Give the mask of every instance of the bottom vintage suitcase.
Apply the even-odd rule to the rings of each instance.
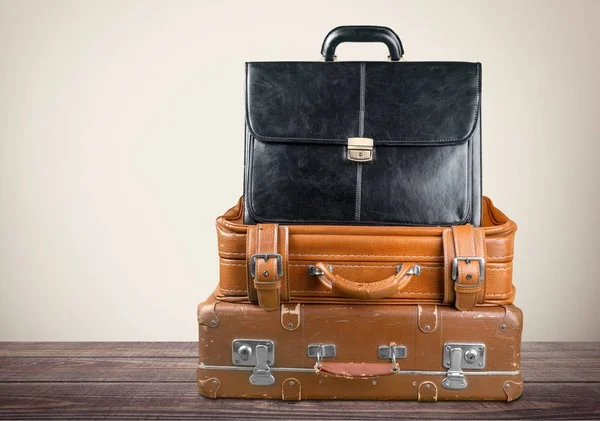
[[[520,368],[522,312],[513,305],[476,307],[473,311],[461,312],[449,306],[429,304],[425,305],[355,305],[281,304],[280,311],[266,312],[257,305],[244,302],[223,302],[211,297],[198,307],[199,345],[198,386],[201,394],[208,397],[266,398],[287,400],[324,399],[416,400],[425,401],[450,400],[514,400],[522,394],[522,380]]]

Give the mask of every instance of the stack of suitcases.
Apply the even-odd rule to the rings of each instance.
[[[199,341],[198,388],[207,397],[267,398],[289,400],[313,399],[450,400],[514,400],[522,394],[520,363],[522,312],[513,304],[512,263],[516,225],[481,193],[481,64],[460,62],[404,62],[401,40],[390,28],[370,26],[343,26],[330,31],[322,45],[323,62],[255,62],[246,64],[245,184],[243,198],[216,221],[220,274],[217,290],[198,307]],[[389,62],[337,62],[334,53],[340,42],[384,42],[390,51]]]

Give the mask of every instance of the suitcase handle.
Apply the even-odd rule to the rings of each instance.
[[[356,378],[362,378],[377,377],[396,374],[398,370],[398,365],[393,363],[362,363],[326,362],[318,362],[315,366],[315,373],[320,374],[351,379]]]
[[[321,53],[327,63],[335,60],[335,50],[340,43],[347,42],[381,42],[387,45],[390,54],[388,58],[392,61],[399,61],[404,53],[403,47],[399,37],[394,31],[387,27],[375,26],[339,26],[330,31],[326,36],[322,45]]]
[[[403,264],[398,272],[394,275],[380,281],[367,283],[354,282],[333,273],[330,267],[323,262],[319,262],[315,266],[320,272],[316,275],[321,283],[333,292],[333,294],[349,298],[366,299],[378,299],[391,297],[406,287],[414,274],[418,274],[417,265],[410,263]]]

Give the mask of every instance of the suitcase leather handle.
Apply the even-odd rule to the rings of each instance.
[[[356,378],[362,378],[386,376],[395,374],[398,370],[398,365],[390,362],[386,363],[373,363],[331,362],[318,362],[315,366],[315,372],[318,374],[326,375],[351,379]]]
[[[315,265],[321,272],[317,277],[321,283],[333,292],[333,294],[349,298],[366,299],[378,299],[391,297],[406,287],[412,277],[412,270],[415,265],[411,263],[407,263],[403,264],[401,269],[394,275],[380,281],[365,283],[354,282],[333,273],[325,263],[320,262]]]
[[[328,33],[325,38],[322,45],[321,53],[326,61],[334,61],[335,57],[335,49],[340,43],[347,42],[381,42],[387,45],[390,53],[389,58],[393,61],[399,61],[404,52],[400,39],[396,33],[388,27],[374,26],[341,26],[335,28]]]

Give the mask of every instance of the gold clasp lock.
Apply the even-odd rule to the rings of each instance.
[[[368,162],[373,160],[373,139],[369,138],[361,137],[354,137],[352,138],[348,138],[347,149],[348,155],[348,160],[359,162]]]

